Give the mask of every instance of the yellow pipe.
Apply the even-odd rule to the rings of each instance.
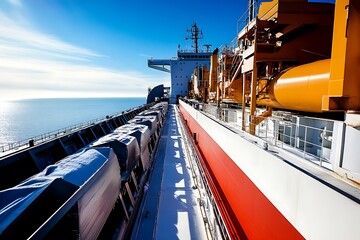
[[[295,67],[290,69],[285,72],[276,80],[274,80],[270,86],[269,93],[269,100],[259,100],[257,104],[266,105],[275,108],[294,110],[308,112],[322,112],[322,102],[323,96],[328,94],[328,89],[330,74],[330,59],[327,59]]]

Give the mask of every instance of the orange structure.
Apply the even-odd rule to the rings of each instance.
[[[210,74],[206,67],[207,66],[200,66],[195,68],[193,73],[191,79],[188,84],[188,92],[187,96],[190,98],[202,100],[208,99],[208,95],[209,93],[208,89],[209,81],[209,76]]]
[[[263,117],[271,115],[271,108],[284,109],[303,112],[356,111],[360,110],[360,81],[356,81],[359,75],[360,63],[359,59],[360,49],[358,42],[360,38],[360,2],[353,0],[338,0],[336,4],[308,2],[307,0],[274,0],[270,2],[264,2],[260,4],[257,17],[249,20],[236,37],[236,45],[224,47],[215,51],[211,60],[210,75],[208,79],[208,92],[215,92],[214,84],[217,83],[216,96],[216,102],[232,104],[242,104],[244,115],[246,106],[250,106],[251,124],[251,132]],[[267,106],[265,112],[258,117],[256,112],[257,106]],[[209,102],[214,102],[214,93],[203,100]],[[218,63],[214,62],[218,57]]]

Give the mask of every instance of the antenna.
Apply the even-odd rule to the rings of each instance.
[[[186,40],[190,39],[193,40],[193,45],[191,46],[195,49],[195,53],[198,53],[199,49],[199,45],[198,40],[203,38],[202,31],[197,27],[196,23],[194,23],[191,29],[187,29],[187,31],[188,35],[185,37],[185,41]]]
[[[206,52],[210,52],[210,47],[213,45],[209,44],[204,44],[205,49],[206,47]]]

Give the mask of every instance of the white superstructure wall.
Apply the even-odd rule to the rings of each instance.
[[[170,103],[176,103],[179,97],[183,97],[187,95],[188,87],[188,83],[193,73],[195,68],[199,66],[206,66],[208,70],[210,67],[210,58],[177,58],[170,61],[171,71],[171,86]]]

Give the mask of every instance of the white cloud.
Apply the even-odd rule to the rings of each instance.
[[[10,45],[18,47],[20,45],[26,48],[32,48],[38,50],[61,53],[65,55],[74,55],[86,57],[101,57],[101,55],[94,52],[90,50],[75,46],[62,41],[52,36],[48,35],[32,30],[27,27],[22,26],[17,22],[11,19],[5,15],[0,12],[0,22],[3,22],[0,26],[0,38],[3,43],[12,44]]]
[[[91,50],[73,45],[65,42],[53,36],[45,34],[23,25],[0,12],[0,61],[0,98],[7,98],[58,97],[95,97],[106,96],[110,97],[117,96],[144,96],[148,86],[152,86],[163,83],[166,79],[156,79],[137,72],[123,72],[107,68],[96,66],[99,61],[104,56]],[[12,1],[20,3],[20,1]]]
[[[20,0],[8,0],[12,5],[17,6],[21,6],[22,5]]]

